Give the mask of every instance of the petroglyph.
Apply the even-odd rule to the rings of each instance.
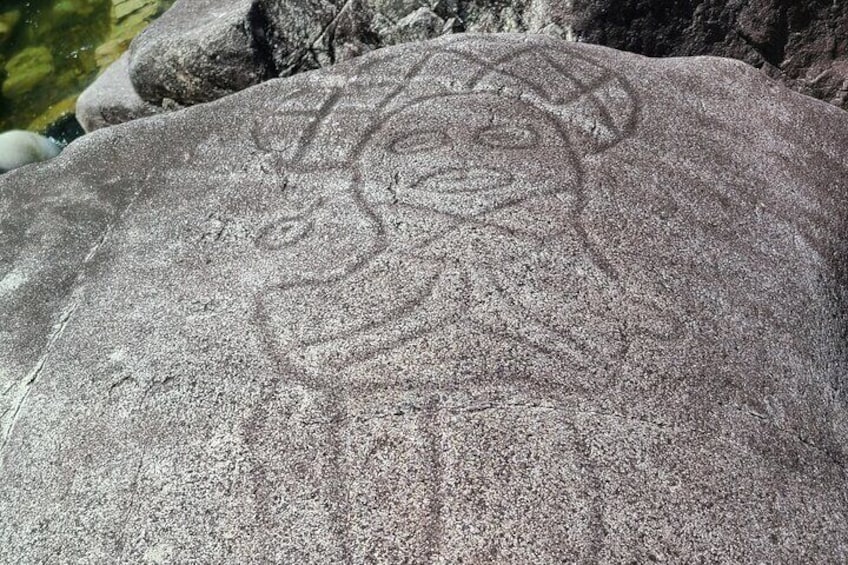
[[[742,65],[714,59],[654,60],[593,46],[527,36],[471,36],[378,51],[327,70],[269,82],[210,104],[105,130],[74,143],[53,166],[25,168],[0,180],[0,420],[16,422],[0,450],[0,562],[137,562],[146,557],[183,562],[360,563],[638,563],[687,561],[840,562],[848,535],[844,497],[848,358],[845,341],[848,118],[829,107],[776,87]]]
[[[615,144],[632,133],[639,106],[623,79],[589,59],[566,50],[529,48],[487,51],[479,45],[449,41],[400,62],[396,57],[377,58],[367,70],[398,64],[397,84],[386,83],[387,72],[374,89],[355,66],[348,77],[335,77],[339,88],[294,86],[270,116],[257,118],[254,134],[257,146],[273,155],[281,169],[300,171],[313,165],[316,150],[324,157],[317,170],[343,169],[352,176],[344,190],[325,177],[324,197],[313,172],[311,185],[290,186],[280,201],[280,219],[263,227],[256,244],[272,252],[280,267],[280,279],[257,298],[256,318],[263,330],[269,351],[286,351],[306,371],[323,372],[328,365],[343,367],[415,340],[456,321],[484,325],[479,312],[498,312],[503,325],[499,330],[522,340],[528,319],[561,342],[571,342],[570,356],[620,351],[613,328],[605,335],[576,336],[590,314],[573,312],[580,283],[594,287],[605,312],[625,304],[627,296],[607,262],[587,240],[580,216],[586,197],[581,177],[581,158]],[[558,271],[557,284],[528,275],[529,259],[542,253]],[[556,311],[553,318],[532,314],[536,301]],[[510,284],[538,285],[527,299]],[[475,306],[469,296],[479,287],[487,299]],[[558,293],[556,300],[538,300],[543,293]],[[337,128],[352,119],[357,126],[351,130]],[[286,183],[300,176],[289,173]]]
[[[442,531],[445,522],[470,520],[470,508],[455,507],[449,494],[453,472],[487,475],[486,469],[465,469],[462,460],[443,456],[467,442],[485,441],[462,430],[471,423],[446,417],[437,391],[484,385],[494,391],[511,383],[472,372],[460,384],[358,369],[359,364],[413,354],[418,344],[455,333],[477,332],[480,339],[513,344],[571,365],[617,358],[627,346],[611,310],[640,307],[659,326],[676,329],[659,308],[630,302],[617,276],[588,241],[580,222],[585,200],[581,159],[618,143],[633,132],[638,115],[638,103],[622,78],[580,55],[551,49],[487,50],[481,45],[447,42],[401,61],[391,57],[371,63],[369,72],[383,65],[398,65],[398,73],[379,72],[383,82],[371,85],[368,74],[338,77],[339,88],[293,88],[269,116],[258,117],[253,129],[255,144],[273,159],[273,169],[285,171],[276,218],[261,229],[255,244],[280,266],[276,280],[256,297],[255,321],[281,376],[314,389],[333,414],[345,414],[345,397],[379,389],[390,404],[409,391],[420,391],[425,404],[402,440],[417,442],[417,447],[387,447],[418,454],[404,476],[418,477],[419,486],[389,514],[418,517],[406,525],[429,536],[419,543],[457,559],[479,559],[479,554],[454,554]],[[321,441],[333,444],[334,489],[323,515],[333,523],[345,559],[353,548],[366,549],[357,537],[368,522],[356,514],[363,497],[382,496],[379,485],[358,482],[375,460],[350,450],[343,440],[358,428],[344,418]],[[542,397],[551,385],[531,378],[522,383]],[[493,495],[500,481],[479,484],[483,498]],[[580,523],[597,530],[597,519],[587,514]],[[671,339],[645,330],[644,339]],[[550,503],[574,504],[556,496]],[[594,540],[600,531],[581,538]]]

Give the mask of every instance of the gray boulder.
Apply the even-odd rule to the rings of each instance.
[[[130,52],[129,73],[136,90],[145,101],[161,105],[163,99],[170,99],[182,105],[189,105],[213,100],[243,89],[274,76],[268,60],[257,43],[255,14],[256,6],[253,0],[182,0],[177,2],[161,17],[133,40]]]
[[[110,65],[96,81],[81,94],[76,105],[76,118],[86,131],[90,132],[100,128],[118,124],[163,112],[163,107],[152,104],[142,99],[136,91],[130,79],[128,68],[128,53],[124,53],[114,64]]]
[[[659,60],[536,36],[460,36],[379,51],[321,71],[267,83],[212,103],[95,132],[72,144],[54,161],[8,173],[0,186],[0,562],[317,563],[344,562],[643,562],[835,563],[848,557],[848,303],[848,155],[848,114],[780,86],[745,64],[713,57]]]

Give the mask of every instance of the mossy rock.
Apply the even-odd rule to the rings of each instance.
[[[132,38],[131,36],[126,38],[111,38],[96,48],[95,53],[95,58],[98,69],[102,70],[119,58],[122,53],[127,50]]]
[[[166,9],[170,2],[166,3],[158,0],[113,0],[110,16],[113,25],[108,38],[96,48],[95,53],[98,68],[104,69],[118,58],[129,46],[133,38]]]
[[[37,117],[28,125],[26,129],[33,131],[43,132],[52,124],[56,122],[63,117],[74,113],[77,96],[72,95],[52,105],[43,113]]]
[[[26,48],[6,62],[5,69],[8,75],[2,86],[2,95],[8,98],[15,98],[30,92],[33,88],[54,72],[53,56],[48,48],[43,46]]]
[[[60,0],[52,7],[52,17],[54,25],[58,27],[64,27],[76,24],[85,20],[91,17],[93,13],[103,7],[106,2],[103,0]]]
[[[111,15],[112,29],[110,33],[110,39],[131,39],[144,29],[149,23],[164,11],[164,6],[157,0],[115,0],[112,6]]]
[[[12,10],[0,14],[0,46],[4,45],[9,40],[13,34],[17,25],[20,20],[20,10]]]
[[[61,91],[74,88],[81,82],[81,74],[79,70],[75,68],[69,68],[58,74],[55,79],[55,86],[57,90]]]
[[[139,17],[142,19],[149,20],[153,19],[163,11],[163,3],[158,0],[113,0],[112,5],[111,15],[114,22],[119,25],[126,19],[132,16]]]

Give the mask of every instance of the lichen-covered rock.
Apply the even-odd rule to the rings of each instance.
[[[91,17],[94,12],[105,5],[108,0],[59,0],[52,5],[51,10],[52,16],[49,23],[59,32],[63,28],[77,24],[86,19]]]
[[[654,59],[534,36],[457,36],[384,50],[324,70],[268,83],[205,105],[93,133],[44,166],[13,171],[0,180],[0,561],[14,562],[459,563],[665,562],[836,563],[848,556],[848,340],[848,113],[780,87],[747,65],[721,58]]]
[[[110,11],[110,34],[95,50],[95,57],[98,68],[103,69],[116,60],[127,50],[131,41],[157,17],[164,11],[165,6],[171,3],[160,0],[112,0]],[[121,72],[126,72],[126,63],[121,63],[124,68]]]
[[[6,43],[11,37],[14,32],[17,25],[20,20],[20,10],[11,10],[1,13],[0,14],[0,46]]]

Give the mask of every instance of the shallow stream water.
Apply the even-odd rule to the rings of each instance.
[[[44,132],[53,124],[66,120],[73,114],[76,97],[113,61],[127,48],[132,37],[171,4],[174,0],[0,0],[0,130],[21,129]]]

